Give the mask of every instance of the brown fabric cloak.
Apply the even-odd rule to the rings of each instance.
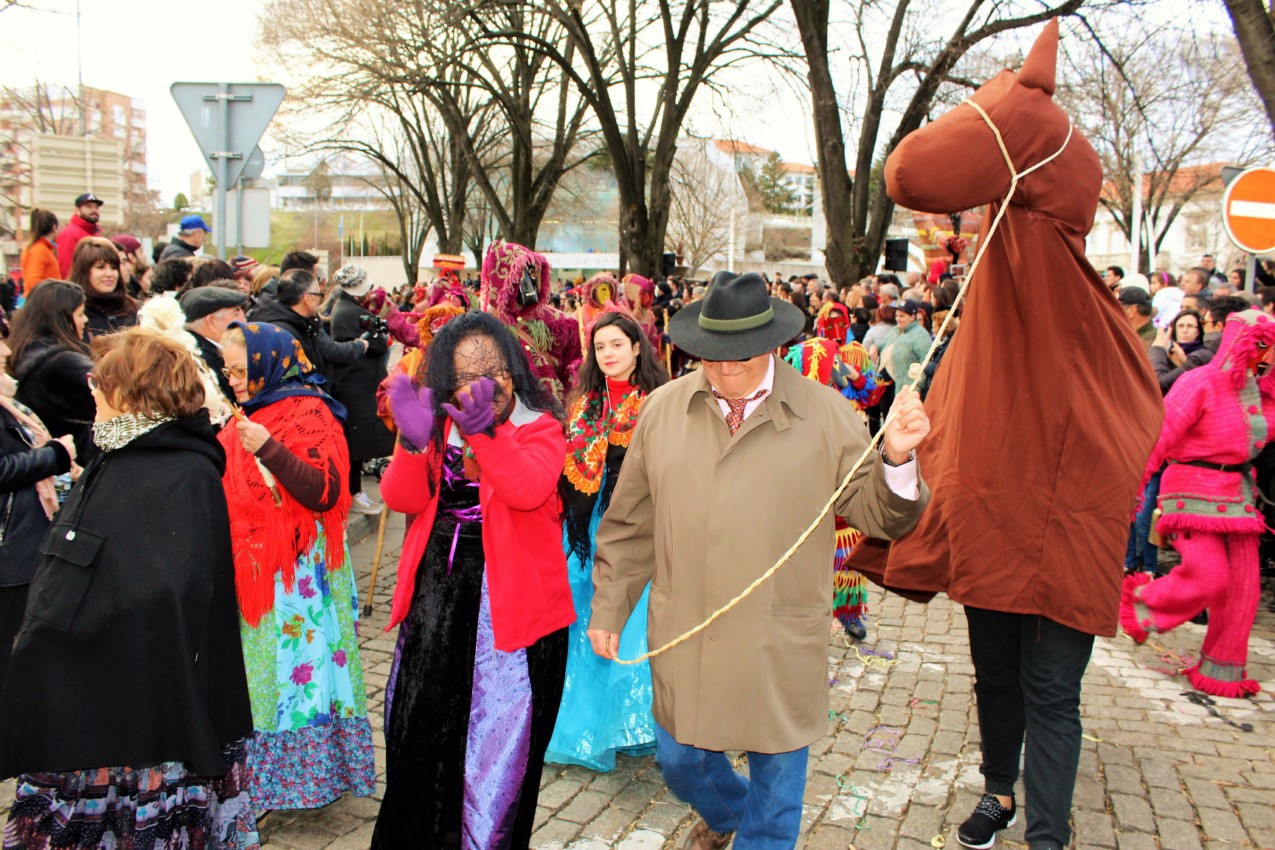
[[[958,603],[1004,612],[1041,615],[1089,634],[1115,635],[1124,552],[1143,467],[1158,435],[1163,414],[1161,395],[1142,345],[1084,253],[1084,240],[1092,225],[1103,175],[1098,156],[1077,128],[1060,157],[1023,178],[969,288],[962,323],[926,400],[933,431],[917,452],[934,500],[914,531],[890,547],[883,576],[886,586],[925,592],[944,591]],[[921,211],[951,212],[989,204],[978,239],[981,245],[1012,179],[993,133],[974,108],[965,103],[905,138],[885,163],[888,194],[901,205]],[[1057,20],[1048,24],[1019,72],[1003,71],[971,96],[998,127],[1017,170],[1023,171],[1057,151],[1067,137],[1068,118],[1053,101],[1058,32]],[[870,572],[881,564],[882,547],[863,546],[854,563]]]

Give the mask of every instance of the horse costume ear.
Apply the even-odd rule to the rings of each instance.
[[[1037,88],[1052,96],[1055,90],[1057,50],[1059,39],[1059,24],[1057,18],[1052,18],[1037,39],[1018,73],[1018,83],[1024,86]]]

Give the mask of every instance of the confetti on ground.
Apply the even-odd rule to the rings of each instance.
[[[1222,721],[1226,724],[1243,732],[1252,732],[1254,727],[1251,723],[1238,723],[1222,715],[1218,709],[1216,701],[1211,696],[1195,690],[1181,693],[1189,702],[1205,708],[1211,716]]]
[[[875,666],[883,669],[887,669],[899,663],[899,660],[894,657],[893,654],[886,652],[876,652],[870,649],[865,650],[860,647],[856,646],[852,648],[858,660],[864,664],[865,668],[870,669]]]

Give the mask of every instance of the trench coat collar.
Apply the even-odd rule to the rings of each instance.
[[[807,379],[781,358],[772,355],[774,362],[774,381],[771,392],[764,400],[760,408],[744,422],[742,428],[733,436],[736,440],[750,430],[750,423],[756,425],[772,419],[777,430],[782,431],[789,427],[787,416],[791,414],[801,419],[806,419],[808,404],[804,383]],[[707,405],[724,424],[725,420],[715,399],[702,367],[682,380],[691,380],[695,384],[688,400],[688,412],[695,402]]]

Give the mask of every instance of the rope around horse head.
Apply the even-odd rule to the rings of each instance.
[[[696,626],[658,648],[644,653],[633,659],[613,659],[620,665],[633,665],[662,654],[697,635],[741,602],[783,567],[824,521],[862,466],[877,448],[886,430],[894,422],[895,414],[893,407],[881,427],[835,491],[830,496],[818,515],[779,560],[732,599]],[[983,256],[1007,209],[1021,178],[1042,167],[1061,155],[1068,145],[1075,127],[1069,120],[1068,132],[1061,147],[1051,155],[1021,172],[1016,170],[1000,132],[982,107],[971,99],[962,102],[973,107],[991,130],[1011,175],[1010,184],[985,238],[981,241],[973,261],[952,305],[923,360],[910,368],[908,389],[914,392],[965,296]]]

